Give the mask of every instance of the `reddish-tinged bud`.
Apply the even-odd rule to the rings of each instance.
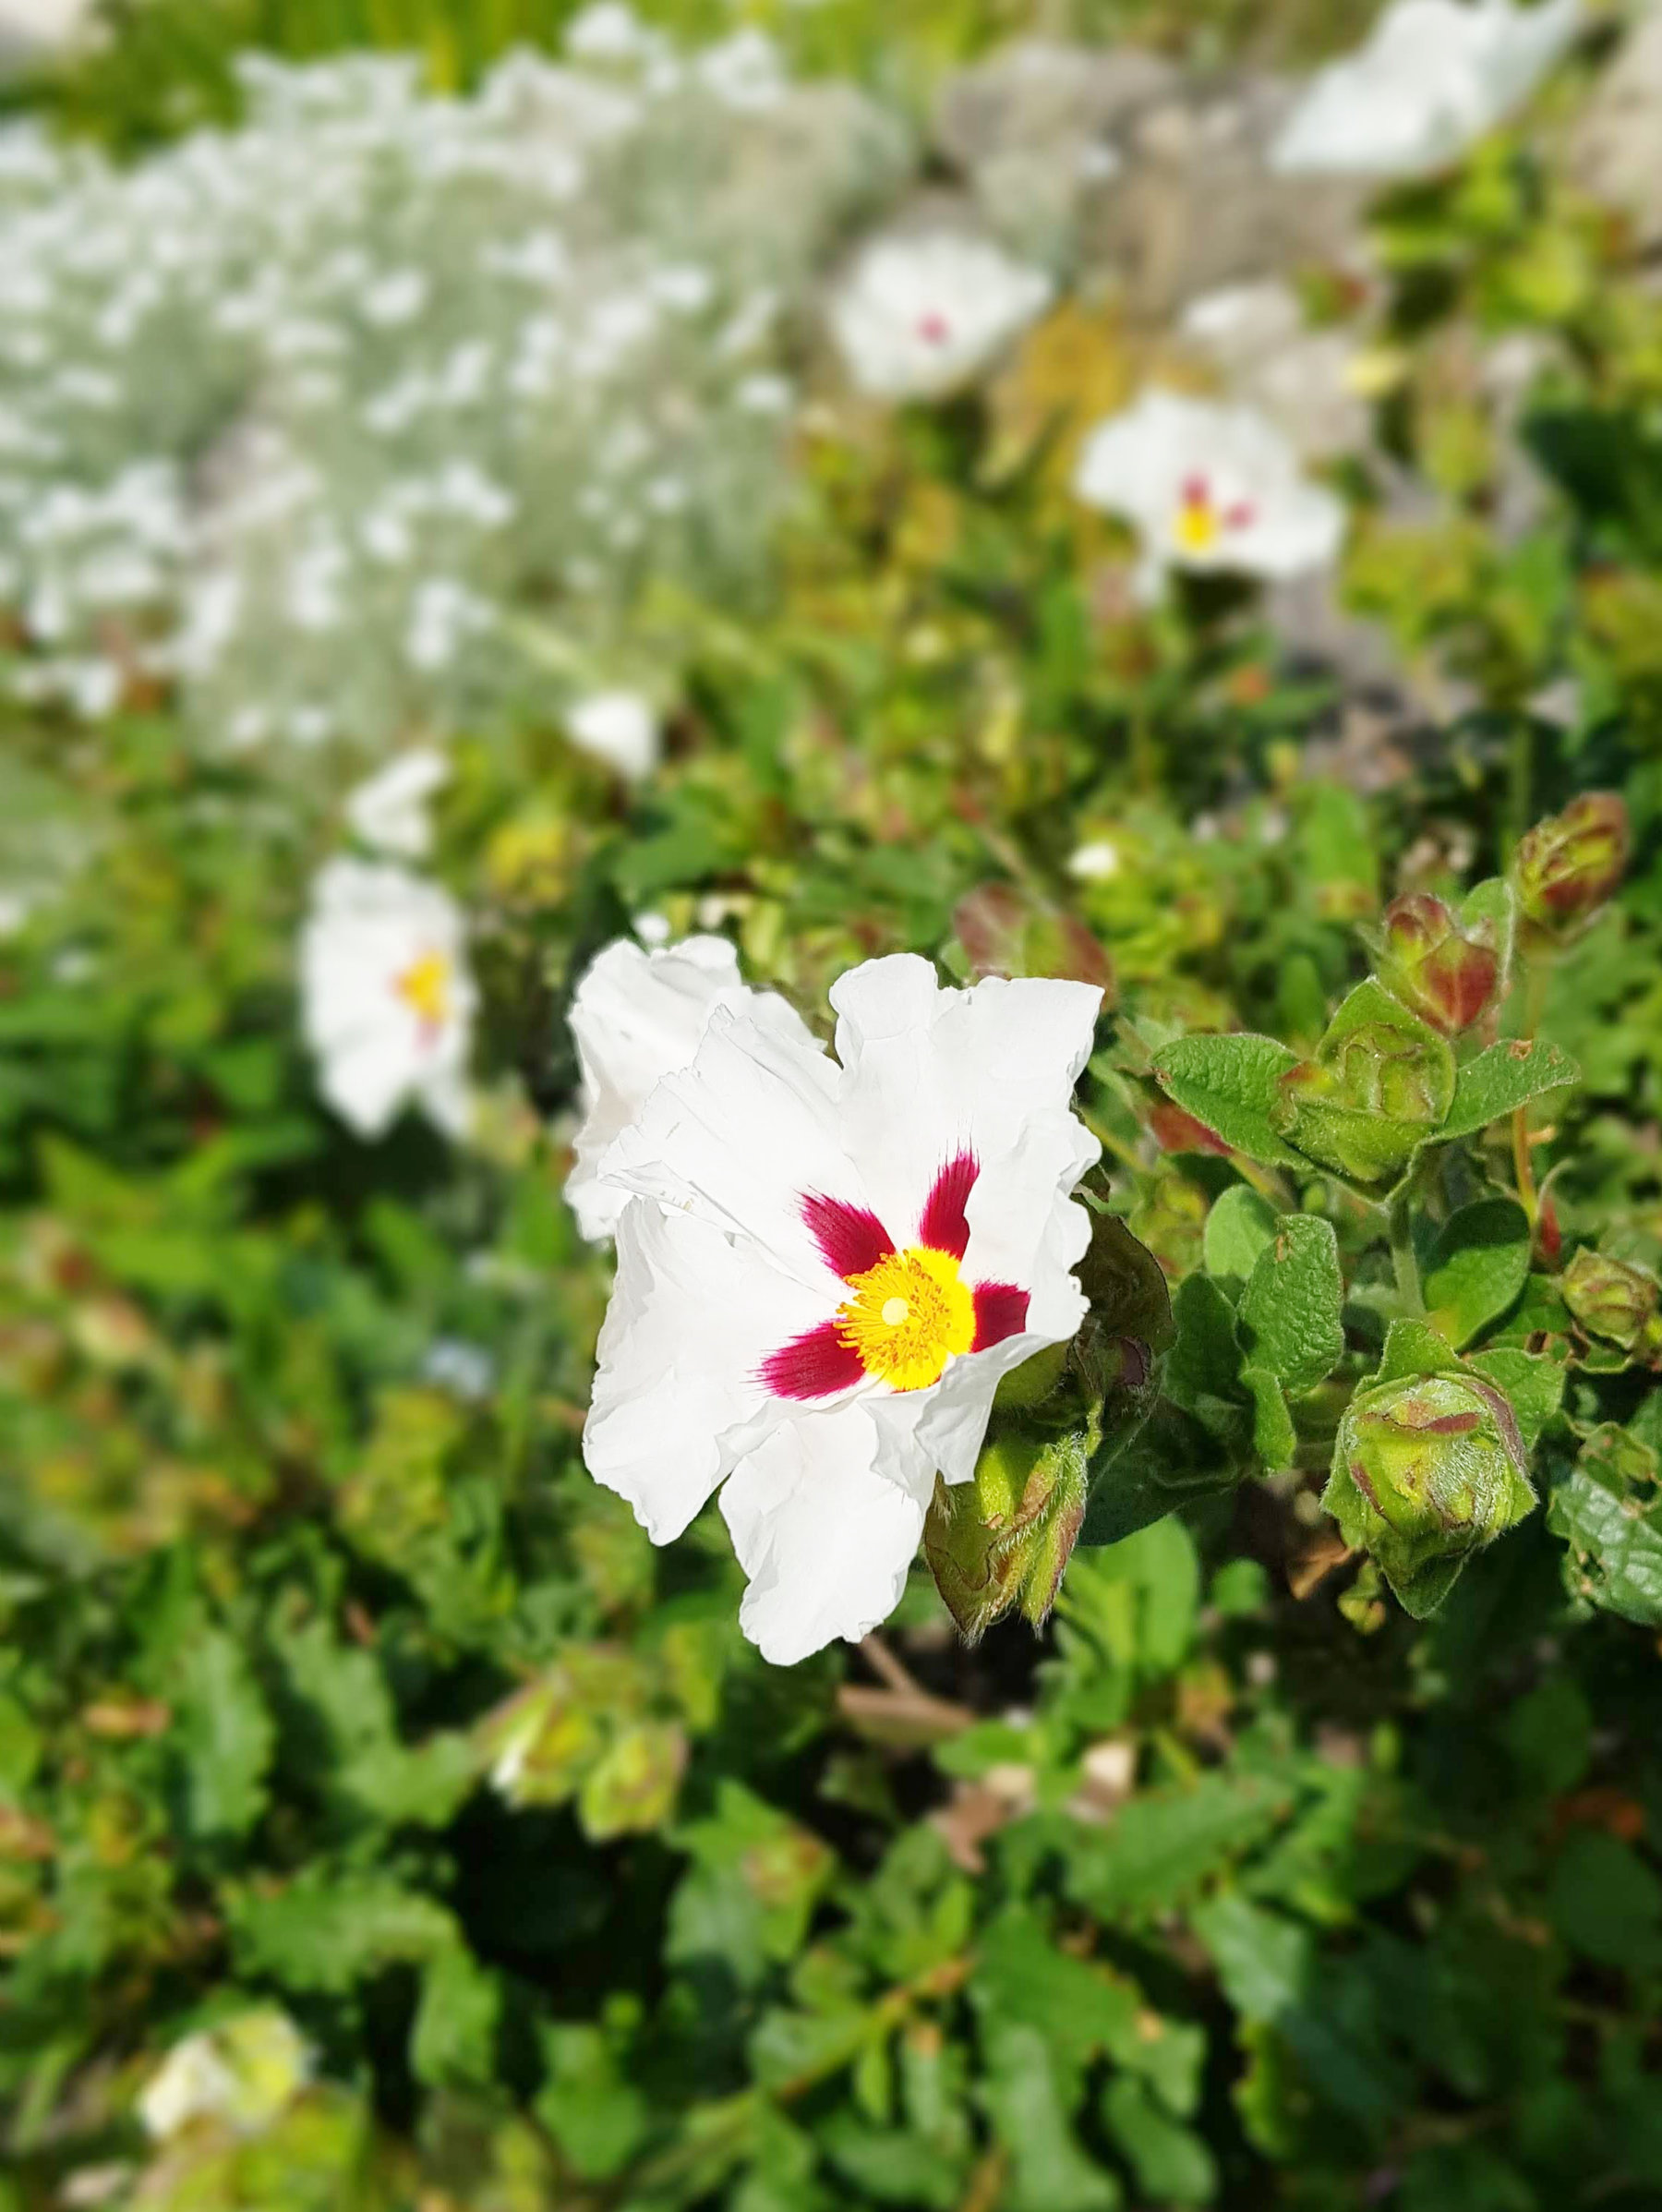
[[[1521,840],[1512,861],[1511,878],[1524,920],[1548,939],[1561,941],[1571,937],[1608,901],[1621,882],[1629,858],[1631,837],[1627,809],[1620,795],[1608,792],[1589,792],[1575,800],[1562,814],[1540,823]]]
[[[1360,1390],[1341,1421],[1324,1506],[1334,1514],[1348,1542],[1370,1553],[1407,1610],[1421,1618],[1445,1596],[1464,1560],[1522,1519],[1536,1505],[1519,1429],[1510,1403],[1498,1388],[1474,1375],[1431,1375]]]
[[[1381,983],[1400,1000],[1447,1037],[1458,1034],[1476,1022],[1494,1002],[1502,983],[1503,962],[1492,920],[1481,921],[1468,932],[1443,901],[1427,892],[1400,897],[1386,909],[1375,949],[1376,971]]]
[[[1662,1287],[1647,1269],[1584,1247],[1575,1253],[1561,1279],[1561,1294],[1572,1315],[1587,1333],[1636,1353],[1662,1349]]]

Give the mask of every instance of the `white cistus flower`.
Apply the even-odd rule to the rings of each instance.
[[[575,745],[627,779],[639,779],[652,772],[660,754],[660,724],[649,702],[640,695],[621,688],[590,694],[565,710],[565,726]]]
[[[254,2132],[272,2120],[307,2082],[312,2066],[309,2050],[289,2017],[276,2007],[260,2007],[186,2037],[176,2043],[136,2099],[139,2118],[151,2137],[163,2141],[197,2120],[222,2121],[244,2132]]]
[[[970,990],[942,989],[929,962],[906,954],[864,963],[832,986],[836,1056],[733,1009],[714,1013],[692,1065],[665,1078],[600,1163],[601,1178],[632,1194],[618,1224],[616,1287],[604,1325],[584,1455],[596,1479],[626,1498],[656,1542],[680,1535],[715,1488],[748,1582],[740,1625],[771,1662],[793,1663],[837,1637],[857,1639],[893,1611],[916,1551],[937,1472],[955,1484],[972,1477],[998,1381],[1033,1354],[1073,1336],[1087,1310],[1072,1269],[1088,1244],[1089,1220],[1069,1195],[1099,1147],[1069,1110],[1072,1085],[1090,1051],[1100,992],[1063,981],[988,979]]]
[[[1506,0],[1398,0],[1379,20],[1362,48],[1317,73],[1271,148],[1271,165],[1281,173],[1319,172],[1389,177],[1421,175],[1449,164],[1524,101],[1573,37],[1581,20],[1582,0],[1550,0],[1525,7]]]
[[[1161,390],[1149,390],[1133,406],[1103,421],[1085,440],[1073,485],[1081,501],[1123,516],[1137,527],[1143,545],[1139,587],[1152,593],[1169,568],[1235,572],[1269,579],[1286,578],[1331,563],[1343,540],[1345,509],[1334,494],[1303,476],[1296,451],[1275,427],[1251,408],[1200,400]]]
[[[828,313],[831,329],[851,381],[863,393],[886,400],[936,399],[951,395],[973,381],[1018,334],[1042,312],[1052,296],[1052,281],[1044,272],[1015,260],[990,241],[945,229],[920,233],[897,232],[874,238],[861,249],[833,296]]]
[[[450,764],[442,754],[429,747],[404,753],[349,794],[345,808],[348,825],[358,840],[379,852],[403,859],[424,859],[432,849],[433,832],[428,811],[429,801],[450,778]]]
[[[300,946],[305,1035],[319,1065],[319,1083],[325,1098],[356,1133],[367,1139],[383,1135],[404,1103],[415,1102],[447,1134],[463,1134],[469,1118],[466,1067],[476,994],[464,957],[464,913],[442,888],[395,865],[336,857],[319,872]]]
[[[565,1190],[584,1237],[594,1242],[612,1237],[630,1194],[626,1189],[601,1181],[597,1170],[603,1155],[640,1113],[659,1079],[691,1064],[717,1008],[743,1011],[783,1042],[814,1049],[812,1036],[794,1010],[777,994],[755,991],[741,981],[735,948],[727,938],[704,934],[650,951],[626,938],[612,943],[595,959],[578,984],[570,1016],[581,1068],[581,1124],[574,1142],[575,1165]]]

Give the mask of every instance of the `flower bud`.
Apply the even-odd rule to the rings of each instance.
[[[1502,981],[1502,960],[1492,921],[1481,921],[1468,933],[1446,903],[1427,892],[1400,897],[1386,909],[1374,950],[1378,978],[1391,993],[1445,1036],[1457,1035],[1475,1023],[1493,1003]]]
[[[1323,1504],[1336,1517],[1348,1543],[1368,1550],[1408,1612],[1422,1618],[1441,1602],[1468,1555],[1487,1544],[1527,1515],[1536,1503],[1517,1421],[1503,1391],[1471,1374],[1439,1374],[1384,1384],[1358,1392],[1342,1420]]]
[[[1281,1094],[1274,1115],[1277,1127],[1307,1156],[1362,1184],[1391,1182],[1447,1118],[1452,1094],[1452,1070],[1447,1046],[1424,1024],[1367,1021],[1324,1039],[1315,1060],[1300,1063],[1281,1079]]]
[[[1631,1351],[1662,1352],[1662,1287],[1648,1269],[1602,1254],[1590,1248],[1578,1249],[1561,1278],[1560,1287],[1565,1305],[1584,1331]]]
[[[1512,859],[1511,877],[1524,921],[1548,941],[1563,941],[1570,937],[1610,899],[1621,882],[1629,856],[1631,839],[1627,809],[1620,795],[1609,792],[1588,792],[1576,799],[1562,814],[1538,824],[1521,840]]]
[[[950,1486],[938,1481],[924,1531],[924,1551],[943,1598],[964,1637],[973,1642],[1002,1614],[1018,1606],[1035,1626],[1042,1625],[1053,1605],[1084,1517],[1088,1492],[1086,1436],[1076,1432],[1046,1444],[1013,1432],[985,1445],[970,1483]]]

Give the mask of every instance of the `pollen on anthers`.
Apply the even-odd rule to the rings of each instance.
[[[804,1195],[800,1210],[830,1273],[845,1289],[830,1318],[780,1347],[765,1360],[758,1378],[775,1394],[799,1401],[826,1397],[866,1382],[881,1382],[897,1392],[919,1391],[939,1382],[953,1358],[986,1349],[1026,1328],[1029,1294],[1016,1284],[966,1280],[961,1266],[970,1239],[966,1208],[980,1170],[974,1154],[962,1151],[942,1167],[921,1198],[914,1240],[900,1247],[874,1213],[816,1192]]]

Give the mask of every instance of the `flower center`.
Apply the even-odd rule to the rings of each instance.
[[[1175,544],[1184,553],[1198,554],[1212,550],[1226,532],[1249,526],[1255,516],[1252,502],[1243,500],[1221,510],[1204,476],[1189,477],[1184,484],[1173,526]]]
[[[867,1373],[887,1382],[897,1392],[923,1388],[938,1381],[949,1357],[970,1351],[976,1339],[975,1303],[970,1287],[961,1280],[958,1263],[951,1253],[921,1246],[885,1254],[868,1269],[848,1279],[852,1297],[838,1309],[837,1326],[838,1338],[855,1353]]]
[[[436,950],[425,951],[394,979],[394,991],[410,1007],[426,1031],[436,1031],[445,1023],[451,1009],[452,987],[452,965],[444,954]]]
[[[919,334],[927,344],[936,345],[945,344],[952,334],[949,319],[938,310],[928,310],[919,317],[917,326]]]

